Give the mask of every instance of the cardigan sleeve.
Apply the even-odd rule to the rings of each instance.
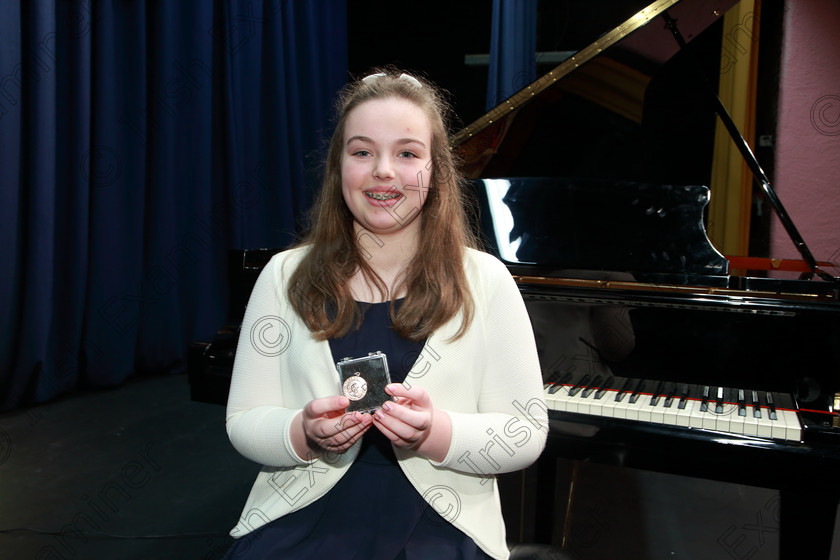
[[[290,436],[291,420],[302,407],[289,406],[282,382],[281,369],[289,366],[287,356],[293,349],[289,347],[295,337],[292,330],[297,323],[284,297],[284,283],[282,277],[282,259],[276,254],[261,272],[252,291],[243,319],[234,363],[226,414],[226,427],[229,438],[235,449],[245,457],[263,465],[278,467],[292,467],[306,463],[294,451]]]
[[[476,305],[475,326],[482,334],[479,348],[473,349],[474,356],[465,362],[478,370],[470,373],[478,377],[477,413],[447,411],[452,421],[452,440],[448,454],[438,466],[481,475],[487,475],[513,471],[527,467],[537,459],[544,448],[548,431],[547,407],[543,396],[541,371],[530,320],[517,286],[502,263],[490,255],[483,254],[476,257],[481,262],[479,278],[473,289]]]

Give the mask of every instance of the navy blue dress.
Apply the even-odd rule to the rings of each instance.
[[[423,560],[433,558],[460,560],[484,560],[490,558],[467,536],[439,515],[422,497],[406,478],[398,464],[389,440],[372,426],[364,435],[359,455],[342,478],[325,496],[301,509],[271,522],[238,539],[228,551],[225,560],[307,559],[324,558],[339,560]],[[402,382],[421,353],[424,344],[399,337],[391,327],[388,302],[374,304],[360,303],[364,316],[361,328],[329,343],[335,362],[347,357],[356,358],[378,350],[386,354],[392,382]]]

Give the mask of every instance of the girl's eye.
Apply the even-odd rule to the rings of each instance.
[[[370,152],[366,150],[362,149],[356,151],[351,155],[358,156],[362,156],[362,157],[370,155]]]
[[[409,158],[413,158],[417,157],[413,152],[407,151],[401,151],[399,155],[400,157]]]

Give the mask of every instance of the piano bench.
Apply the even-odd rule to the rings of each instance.
[[[580,557],[569,552],[559,547],[547,544],[525,543],[520,543],[512,546],[510,550],[510,555],[509,560],[580,560]]]

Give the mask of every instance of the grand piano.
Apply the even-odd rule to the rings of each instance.
[[[506,478],[501,488],[517,511],[507,511],[511,533],[526,541],[562,545],[563,506],[577,463],[595,463],[775,489],[780,495],[779,558],[828,558],[840,493],[840,281],[814,259],[752,153],[716,98],[709,100],[699,84],[680,133],[667,130],[673,114],[646,105],[670,94],[668,75],[685,74],[693,41],[735,2],[707,0],[657,0],[456,134],[451,142],[462,158],[477,211],[476,224],[488,249],[505,262],[519,286],[535,329],[551,428],[546,452],[534,467]],[[668,150],[667,143],[679,145],[687,124],[705,112],[699,123],[723,119],[754,175],[757,189],[768,201],[802,256],[803,272],[798,279],[776,279],[762,273],[734,275],[730,261],[708,240],[703,216],[713,192],[702,182],[704,159]],[[189,378],[193,400],[225,403],[240,321],[253,281],[275,250],[259,249],[232,252],[229,320],[213,340],[195,342],[190,349]],[[637,76],[632,87],[641,90],[628,98],[627,81],[616,76]]]

